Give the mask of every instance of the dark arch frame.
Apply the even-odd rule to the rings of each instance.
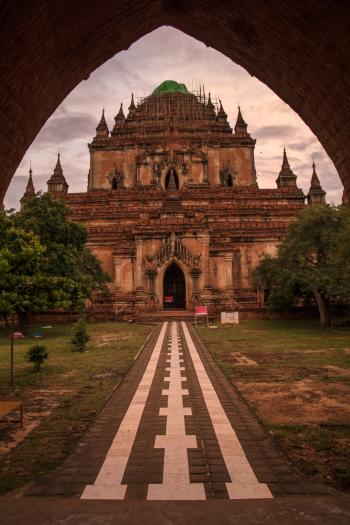
[[[227,178],[227,186],[229,187],[233,187],[234,183],[232,174],[229,174]]]
[[[75,0],[74,9],[69,9],[69,0],[41,2],[26,5],[22,0],[13,0],[10,4],[3,2],[0,6],[0,54],[1,58],[0,83],[3,101],[0,111],[1,126],[0,131],[0,204],[11,179],[24,154],[46,121],[68,94],[97,68],[117,53],[124,50],[141,37],[161,26],[172,26],[221,52],[268,86],[297,113],[316,135],[334,163],[344,185],[344,201],[350,197],[350,103],[349,99],[350,43],[348,32],[350,13],[350,3],[331,0],[305,3],[297,7],[288,0],[280,0],[279,8],[275,9],[276,0],[252,0],[238,4],[219,0],[215,5],[208,0],[188,2],[184,0],[154,2],[150,0],[139,0],[137,9],[130,9],[129,3],[106,0],[102,3],[95,0]],[[115,30],[118,26],[117,38],[109,37]]]

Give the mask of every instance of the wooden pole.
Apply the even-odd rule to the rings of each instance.
[[[14,387],[14,313],[12,313],[11,318],[11,328],[10,349],[10,378],[11,388],[13,391]]]

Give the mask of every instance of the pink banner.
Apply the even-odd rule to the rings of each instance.
[[[197,315],[208,315],[208,307],[206,306],[196,306],[195,313]]]

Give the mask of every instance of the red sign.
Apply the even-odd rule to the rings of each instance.
[[[197,315],[208,315],[208,307],[206,306],[196,306],[195,313]]]
[[[167,302],[172,303],[173,301],[173,296],[165,296],[164,298],[164,302]]]

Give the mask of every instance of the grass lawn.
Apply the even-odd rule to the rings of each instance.
[[[324,329],[315,321],[288,320],[284,321],[246,321],[237,326],[225,325],[212,330],[204,326],[198,327],[198,331],[219,365],[263,422],[273,433],[288,456],[302,471],[339,489],[350,490],[350,328]]]
[[[0,422],[0,494],[3,494],[45,474],[56,467],[72,449],[86,428],[100,410],[111,393],[125,375],[134,361],[136,355],[152,328],[152,326],[113,322],[108,323],[88,323],[88,332],[91,338],[84,353],[73,352],[69,341],[72,329],[71,325],[57,325],[50,328],[30,327],[27,338],[15,341],[15,379],[16,389],[12,396],[24,400],[24,428],[20,429],[14,419],[16,415]],[[10,396],[9,373],[9,342],[4,331],[0,335],[0,398]],[[29,347],[36,343],[45,344],[49,353],[49,358],[43,366],[41,375],[32,372],[32,366],[25,361],[25,353]],[[43,337],[39,339],[32,337],[35,332],[43,333]]]

